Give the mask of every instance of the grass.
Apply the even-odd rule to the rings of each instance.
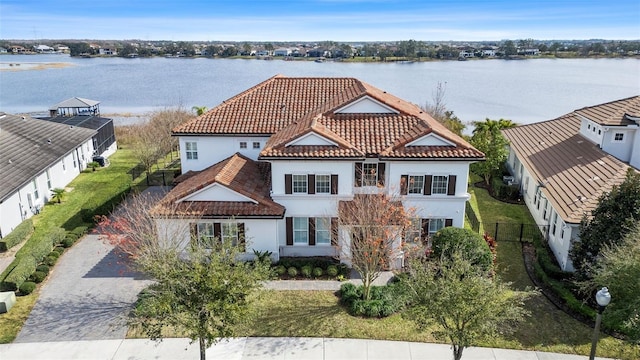
[[[0,315],[0,344],[5,344],[10,343],[14,340],[21,329],[24,323],[27,319],[38,297],[39,289],[39,285],[35,291],[30,294],[31,295],[17,297],[16,302],[9,312]]]

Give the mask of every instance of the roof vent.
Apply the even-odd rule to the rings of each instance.
[[[21,116],[21,118],[22,120],[26,120],[26,117],[25,116]]]
[[[10,164],[12,164],[12,160],[10,158],[8,162]]]
[[[51,139],[47,139],[47,144],[51,145],[50,144],[52,143]]]
[[[596,162],[600,165],[605,165],[605,162],[601,160],[599,160]]]

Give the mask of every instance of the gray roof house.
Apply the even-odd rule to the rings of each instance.
[[[94,151],[92,137],[96,134],[94,130],[36,119],[26,116],[11,115],[0,112],[0,214],[0,237],[4,236],[14,229],[20,222],[38,212],[40,207],[49,199],[49,190],[56,188],[63,188],[83,170],[88,162],[92,161],[91,156]]]

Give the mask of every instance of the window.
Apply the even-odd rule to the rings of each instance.
[[[591,124],[588,124],[588,127],[587,127],[589,131],[591,128]]]
[[[557,225],[557,213],[554,212],[552,218],[552,229],[551,233],[553,234],[554,237],[556,235]]]
[[[405,234],[405,241],[408,243],[420,243],[422,230],[422,222],[420,218],[410,218],[410,223],[407,227]]]
[[[422,194],[424,186],[424,176],[413,176],[409,175],[408,178],[408,194]]]
[[[544,203],[543,215],[543,219],[547,220],[548,210],[547,206],[548,204],[548,200],[546,199],[544,199],[545,205]]]
[[[199,244],[206,248],[212,248],[215,240],[215,236],[214,225],[213,223],[198,223],[197,228],[197,237]]]
[[[186,154],[187,161],[188,160],[198,160],[197,142],[185,142]]]
[[[316,244],[324,244],[329,245],[331,242],[331,218],[315,218],[315,238]]]
[[[50,189],[52,188],[52,186],[50,174],[50,170],[48,168],[46,171],[47,184],[47,188]]]
[[[33,188],[33,192],[35,200],[38,200],[39,198],[39,193],[36,179],[35,178],[32,182]]]
[[[596,129],[595,125],[592,129],[592,133],[593,131],[595,134]]]
[[[243,141],[242,140],[239,144],[240,149],[246,149],[247,147],[247,142]]]
[[[65,159],[64,157],[62,160],[62,166],[63,172],[66,172],[66,168]]]
[[[253,145],[253,149],[260,149],[260,142],[253,142],[252,147]]]
[[[565,231],[566,225],[564,222],[560,222],[562,223],[561,226],[561,233],[560,238],[564,238]]]
[[[435,234],[437,232],[445,227],[445,219],[429,219],[429,235]]]
[[[292,175],[293,185],[293,193],[307,193],[307,175],[294,175],[296,174]]]
[[[84,146],[83,144],[80,148],[81,152],[81,157],[83,164],[85,161],[85,155]]]
[[[598,135],[601,135],[601,129],[598,129]]]
[[[304,217],[293,217],[293,236],[294,244],[308,244],[308,218]]]
[[[221,223],[221,235],[223,243],[230,240],[233,246],[237,246],[239,242],[239,238],[238,225],[237,223]]]
[[[365,186],[377,186],[377,177],[378,171],[377,164],[365,163],[363,165],[362,181],[362,185]]]
[[[315,192],[318,193],[322,193],[326,194],[330,193],[331,181],[331,176],[329,175],[315,175]]]
[[[541,191],[539,188],[536,193],[536,195],[534,201],[534,206],[535,204],[538,210],[540,209],[541,197]]]
[[[75,168],[77,167],[77,163],[76,152],[74,151],[72,152],[73,162],[73,167]]]
[[[432,179],[432,194],[447,194],[447,192],[448,176],[444,176],[434,175]]]
[[[614,141],[617,142],[623,142],[624,140],[624,134],[622,133],[615,133],[614,136]]]

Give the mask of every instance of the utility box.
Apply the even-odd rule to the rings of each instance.
[[[8,291],[10,292],[0,292],[0,314],[5,313],[7,313],[16,302],[16,297],[14,292],[12,291]]]

